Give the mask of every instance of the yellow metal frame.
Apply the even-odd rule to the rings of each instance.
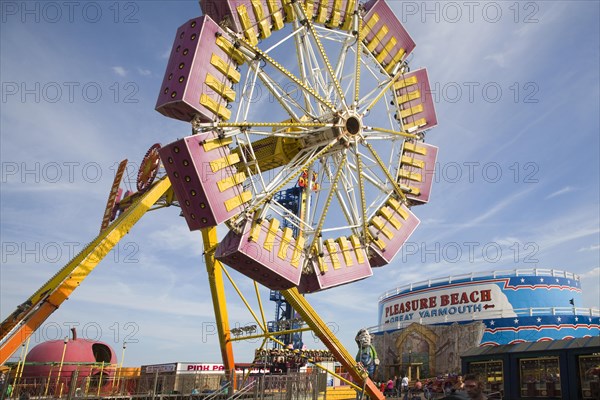
[[[205,252],[204,254],[213,304],[222,357],[223,362],[226,375],[229,377],[235,372],[235,365],[228,318],[225,293],[223,282],[223,264],[214,258],[214,252],[218,243],[217,232],[216,227],[202,229],[202,234]],[[236,381],[232,380],[232,386]]]
[[[298,292],[297,288],[293,288],[281,292],[287,301],[302,318],[319,338],[351,375],[356,382],[364,383],[365,390],[371,399],[382,400],[386,398],[376,385],[368,377],[363,369],[359,367],[355,360],[339,341],[325,323],[302,295]]]
[[[74,258],[2,323],[0,355],[0,364],[4,363],[33,333],[72,293],[99,263],[153,205],[157,203],[171,187],[170,180],[166,177],[151,186],[149,190],[141,195],[123,214],[103,231],[79,254]],[[229,377],[234,373],[235,366],[232,342],[237,339],[231,339],[223,280],[224,272],[242,298],[241,293],[222,264],[213,257],[218,242],[216,227],[202,229],[204,253],[224,368]],[[281,292],[286,299],[342,365],[349,371],[355,382],[362,383],[365,390],[372,399],[384,399],[383,395],[306,300],[295,287]],[[267,330],[264,313],[261,305],[261,322],[256,314],[252,312],[254,318],[265,334],[256,336],[277,341]],[[349,384],[357,390],[361,390],[359,386],[343,378],[332,371],[328,371]],[[255,290],[260,304],[258,287],[255,281]],[[316,368],[327,369],[315,362]],[[244,300],[245,305],[250,309],[249,304]]]
[[[276,338],[273,333],[268,331],[266,322],[260,299],[260,295],[258,291],[258,285],[255,281],[254,283],[258,302],[263,323],[259,322],[258,318],[248,302],[236,284],[231,276],[223,266],[222,270],[225,274],[241,299],[246,306],[248,310],[252,315],[260,328],[263,332],[262,334],[249,335],[245,335],[241,337],[229,338],[229,342],[248,340],[259,338],[264,338],[261,348],[263,348],[267,340],[271,340],[283,346],[286,344]],[[359,386],[336,373],[319,364],[310,358],[306,360],[318,368],[331,374],[351,386],[356,390],[362,390]],[[310,327],[305,328],[291,329],[276,332],[277,335],[284,335],[289,333],[302,332],[312,330],[314,329]]]
[[[5,363],[9,358],[58,307],[63,303],[98,264],[129,231],[137,222],[165,193],[171,186],[170,180],[166,177],[156,183],[146,192],[142,195],[116,220],[104,230],[76,256],[27,300],[2,322],[0,326],[0,364]]]

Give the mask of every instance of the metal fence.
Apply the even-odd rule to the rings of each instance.
[[[27,400],[32,399],[64,399],[68,400],[108,398],[114,399],[165,400],[192,400],[233,399],[315,400],[324,398],[326,387],[326,374],[320,371],[314,371],[309,373],[267,374],[255,374],[247,375],[236,373],[233,382],[222,373],[163,373],[145,374],[134,377],[105,376],[101,378],[97,376],[81,376],[77,370],[67,376],[28,377],[7,379],[1,391],[0,400],[9,399]]]

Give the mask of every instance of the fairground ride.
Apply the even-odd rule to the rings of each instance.
[[[148,210],[177,205],[191,230],[200,230],[225,370],[234,370],[233,341],[259,337],[277,342],[279,336],[311,329],[352,376],[354,388],[364,389],[371,398],[383,398],[381,393],[303,296],[372,276],[373,268],[388,265],[420,222],[412,208],[429,201],[437,148],[425,142],[425,132],[437,124],[426,69],[411,70],[407,61],[416,45],[385,0],[371,0],[363,4],[355,0],[199,0],[203,16],[189,20],[178,29],[156,107],[161,114],[191,123],[192,135],[164,146],[152,145],[139,170],[136,193],[126,193],[122,199],[119,187],[126,163],[122,161],[110,193],[99,236],[1,323],[0,362],[4,363],[72,292]],[[253,280],[260,305],[259,283],[281,294],[303,322],[270,332],[261,305],[259,314],[253,311],[232,279],[223,263]],[[230,280],[256,321],[256,329],[230,329],[224,287],[224,276]],[[300,187],[296,208],[292,210],[281,193]],[[217,237],[217,228],[222,223],[229,231],[221,241]]]

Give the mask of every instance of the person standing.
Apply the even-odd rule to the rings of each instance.
[[[386,384],[386,388],[384,392],[385,395],[388,396],[393,396],[394,392],[394,381],[391,377],[387,382]]]
[[[487,396],[483,393],[484,387],[483,383],[479,380],[477,376],[473,374],[468,374],[464,377],[463,386],[464,390],[468,398],[472,400],[487,400]]]
[[[405,395],[404,396],[405,399],[408,399],[409,391],[409,381],[408,377],[404,374],[404,375],[401,382],[402,391]]]
[[[414,385],[414,389],[418,392],[421,392],[423,389],[423,385],[419,378],[417,379]]]

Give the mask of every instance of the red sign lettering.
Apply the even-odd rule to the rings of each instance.
[[[465,304],[491,301],[491,289],[487,289],[483,290],[476,290],[469,292],[458,292],[423,298],[412,299],[407,301],[390,305],[385,307],[385,318],[395,315],[415,311],[438,307],[438,297],[440,307],[451,305]]]

